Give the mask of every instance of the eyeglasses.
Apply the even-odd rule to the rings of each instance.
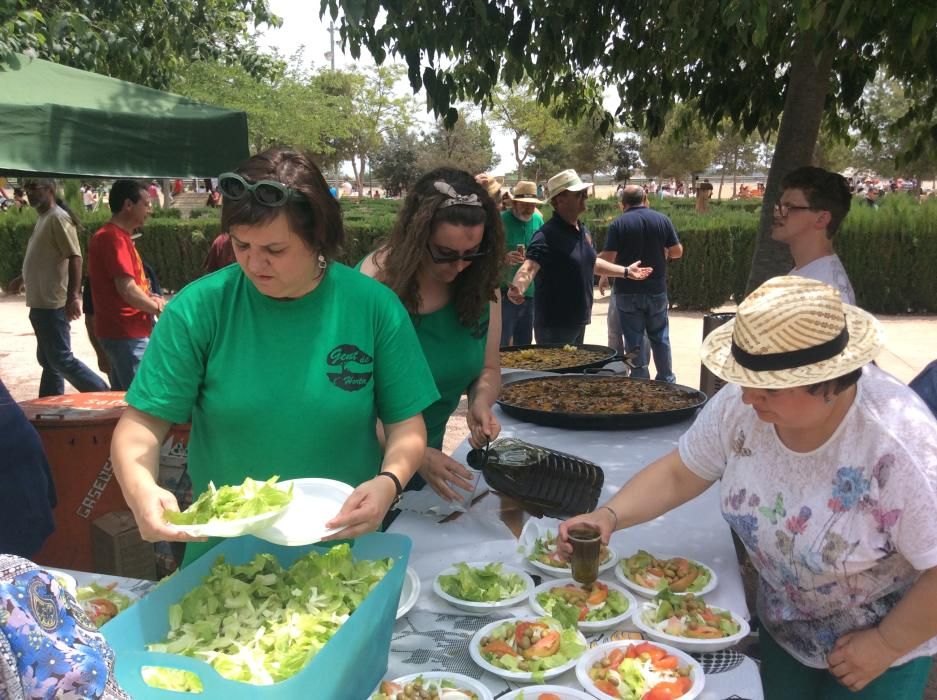
[[[781,203],[777,203],[774,208],[775,212],[782,217],[787,217],[791,211],[816,210],[815,207],[794,205],[788,205]]]
[[[439,264],[451,263],[461,261],[471,262],[488,256],[488,248],[480,249],[473,253],[469,253],[458,255],[449,254],[443,255],[437,253],[428,241],[426,247],[434,263]]]
[[[254,183],[250,183],[237,173],[228,172],[220,175],[219,180],[219,189],[224,197],[233,200],[241,200],[249,194],[260,204],[270,207],[282,207],[290,200],[297,201],[302,201],[306,199],[304,194],[280,182],[269,180],[261,180]]]

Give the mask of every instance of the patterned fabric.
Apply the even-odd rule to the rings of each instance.
[[[876,625],[897,603],[925,569],[937,566],[937,439],[937,423],[917,396],[896,379],[869,365],[860,379],[855,400],[834,435],[814,452],[796,453],[782,444],[771,424],[760,421],[752,408],[742,403],[740,387],[729,384],[707,406],[680,442],[680,457],[693,472],[708,480],[720,479],[723,516],[743,541],[759,574],[758,617],[782,647],[806,666],[826,668],[826,658],[838,638],[847,632]],[[937,652],[937,637],[896,661],[894,665]]]
[[[114,661],[114,653],[74,598],[62,588],[50,574],[24,559],[8,555],[0,555],[0,678],[0,697],[16,700],[130,700],[111,678]]]

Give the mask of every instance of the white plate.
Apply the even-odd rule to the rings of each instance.
[[[550,685],[537,685],[518,689],[500,697],[500,700],[516,700],[523,693],[523,700],[538,700],[538,693],[552,693],[558,696],[562,700],[593,700],[592,696],[580,690],[572,688]]]
[[[603,621],[578,621],[578,628],[585,632],[596,632],[610,629],[623,622],[630,619],[638,604],[634,596],[623,588],[613,583],[602,581],[601,583],[607,585],[610,591],[614,590],[621,594],[627,601],[628,605],[626,612]],[[548,615],[537,599],[537,595],[555,587],[560,587],[570,584],[580,585],[571,578],[564,579],[552,579],[544,582],[538,586],[530,593],[529,600],[530,605],[536,613],[546,616]]]
[[[686,651],[695,653],[716,651],[728,648],[737,644],[749,634],[750,628],[747,621],[729,610],[732,618],[740,627],[739,632],[734,635],[717,639],[695,639],[668,634],[657,629],[650,623],[644,620],[644,613],[654,611],[654,606],[652,602],[643,602],[634,608],[632,620],[635,626],[651,639]],[[712,607],[716,612],[724,609]]]
[[[615,575],[619,582],[620,582],[631,590],[646,598],[652,598],[657,595],[660,591],[642,586],[631,580],[624,574],[621,564],[625,562],[627,558],[623,557],[615,567]],[[694,564],[704,567],[710,572],[710,581],[699,591],[687,591],[683,593],[674,592],[675,595],[684,595],[687,593],[693,593],[697,596],[701,596],[710,592],[716,588],[718,581],[715,571],[709,566],[698,561],[688,557],[684,557]],[[680,555],[653,555],[658,559],[664,560],[673,558]]]
[[[63,571],[56,569],[44,567],[40,567],[59,582],[60,587],[77,599],[77,592],[78,586],[77,581],[74,576]]]
[[[252,533],[257,537],[278,545],[291,546],[303,546],[319,542],[325,537],[338,531],[324,527],[326,523],[337,515],[344,503],[354,490],[352,486],[336,480],[313,478],[305,478],[282,482],[283,486],[293,485],[293,499],[283,516],[270,527]]]
[[[285,516],[291,506],[295,504],[296,494],[295,488],[291,503],[280,509],[245,518],[230,520],[214,520],[204,524],[181,525],[170,524],[169,526],[174,528],[181,532],[197,537],[221,537],[226,538],[237,537],[248,534],[256,534],[268,528]],[[274,486],[282,490],[287,490],[289,482],[278,482]]]
[[[597,689],[587,673],[596,662],[600,661],[614,649],[619,648],[625,650],[632,645],[643,643],[636,640],[623,640],[605,643],[589,649],[580,657],[576,666],[576,673],[577,679],[584,689],[597,699],[608,700],[609,696]],[[694,683],[687,692],[680,696],[680,700],[692,700],[701,694],[704,686],[705,678],[701,665],[685,652],[667,645],[654,642],[654,644],[680,660],[680,667],[692,666],[693,670],[691,674]]]
[[[484,670],[506,679],[524,682],[533,682],[533,672],[516,672],[497,667],[485,660],[481,653],[481,639],[487,636],[496,628],[505,623],[511,622],[516,624],[525,621],[541,621],[541,618],[531,617],[523,618],[507,618],[490,623],[477,631],[470,642],[470,655],[473,661]],[[541,672],[543,679],[555,677],[574,667],[579,659],[572,659],[567,662],[552,669],[546,670]],[[577,632],[579,640],[588,651],[588,645],[585,638],[581,632]]]
[[[441,587],[439,580],[441,576],[454,574],[458,571],[455,565],[446,568],[437,575],[433,583],[433,590],[438,596],[453,606],[466,611],[482,613],[501,608],[508,608],[525,602],[534,586],[534,582],[530,575],[518,568],[502,563],[501,568],[503,574],[516,574],[522,579],[524,586],[523,591],[512,597],[495,602],[478,602],[462,600],[446,593]],[[501,563],[499,562],[467,562],[468,567],[481,569],[491,563]]]
[[[438,681],[449,680],[455,683],[458,687],[469,690],[478,695],[479,700],[493,700],[493,696],[490,690],[478,681],[468,676],[456,673],[429,671],[430,672],[415,673],[400,677],[392,680],[391,682],[402,684],[409,682],[421,676],[425,681],[440,680]],[[380,684],[372,694],[372,695],[380,690]],[[423,684],[426,687],[430,684]]]
[[[413,568],[408,567],[406,571],[396,616],[397,621],[412,609],[420,595],[421,589],[421,581]]]

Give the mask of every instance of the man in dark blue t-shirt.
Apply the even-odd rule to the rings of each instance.
[[[669,334],[668,301],[666,285],[666,261],[681,257],[684,251],[670,218],[647,207],[647,197],[642,187],[629,185],[621,193],[623,213],[609,226],[604,250],[598,256],[605,261],[621,264],[625,261],[637,261],[653,270],[645,279],[614,279],[614,291],[626,350],[641,346],[632,377],[649,378],[648,345],[642,342],[646,332],[657,371],[655,379],[674,383],[676,379],[673,373]]]

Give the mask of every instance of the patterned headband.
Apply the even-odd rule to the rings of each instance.
[[[466,206],[479,207],[483,206],[476,194],[464,195],[459,195],[452,186],[444,181],[436,181],[434,184],[435,189],[446,196],[447,198],[439,207],[440,209],[455,205],[462,205]]]

